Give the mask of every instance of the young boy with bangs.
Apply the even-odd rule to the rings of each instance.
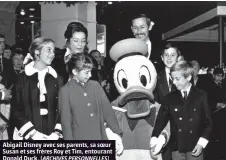
[[[178,61],[170,68],[170,72],[173,82],[177,89],[177,90],[171,92],[163,99],[161,108],[160,108],[152,135],[151,141],[155,141],[169,120],[171,127],[171,137],[169,143],[172,153],[172,160],[203,160],[203,150],[206,146],[209,140],[212,128],[212,124],[210,112],[208,106],[207,97],[205,92],[196,88],[192,85],[191,81],[192,75],[192,66],[185,61]],[[155,153],[155,146],[152,146],[152,152],[154,155],[159,153]]]

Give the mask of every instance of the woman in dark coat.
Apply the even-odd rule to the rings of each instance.
[[[62,84],[55,70],[50,66],[54,57],[54,50],[55,46],[53,40],[47,38],[39,37],[34,40],[31,45],[29,49],[30,53],[34,60],[25,66],[25,72],[20,75],[16,84],[14,92],[15,92],[13,99],[12,113],[14,117],[14,121],[16,128],[14,132],[14,139],[22,139],[45,140],[56,140],[62,137],[61,127],[58,109],[58,94],[59,88]]]

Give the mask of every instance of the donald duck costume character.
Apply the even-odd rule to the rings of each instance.
[[[116,100],[112,102],[115,113],[120,126],[123,132],[122,140],[124,148],[123,153],[117,158],[121,160],[152,160],[152,156],[150,154],[150,146],[156,145],[156,149],[163,146],[168,142],[169,138],[169,128],[165,128],[157,139],[150,141],[153,129],[160,105],[156,104],[154,100],[153,91],[155,88],[157,78],[157,74],[154,65],[145,56],[148,52],[147,44],[140,40],[135,38],[128,39],[122,40],[113,45],[110,51],[110,55],[111,59],[117,62],[114,69],[114,82],[117,89],[120,95]],[[111,132],[109,128],[106,129],[108,137],[111,137],[112,130]],[[161,153],[155,159],[161,160]]]

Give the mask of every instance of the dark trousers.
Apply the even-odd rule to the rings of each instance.
[[[203,160],[203,153],[201,153],[201,155],[197,157],[193,156],[192,157],[192,152],[181,153],[178,151],[173,151],[172,154],[172,160]]]
[[[172,157],[171,150],[169,147],[165,147],[163,150],[162,155],[162,160],[171,160]]]

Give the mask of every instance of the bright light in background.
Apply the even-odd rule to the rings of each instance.
[[[110,5],[113,3],[111,1],[107,3]]]
[[[20,24],[24,24],[25,23],[21,21]]]
[[[30,18],[33,18],[35,16],[33,15],[29,15]]]
[[[29,8],[30,11],[35,11],[35,8]]]
[[[30,21],[30,23],[34,23],[34,21]]]
[[[25,15],[25,12],[23,8],[20,13],[21,15]]]
[[[102,53],[104,57],[105,55],[104,56],[105,52],[105,37],[104,33],[99,33],[97,36],[97,50],[100,51],[101,55]]]
[[[96,43],[97,41],[97,46],[96,46],[98,51],[100,51],[101,55],[101,56],[106,57],[106,26],[102,24],[97,24],[97,35],[96,33],[97,37],[96,35],[97,40]]]

